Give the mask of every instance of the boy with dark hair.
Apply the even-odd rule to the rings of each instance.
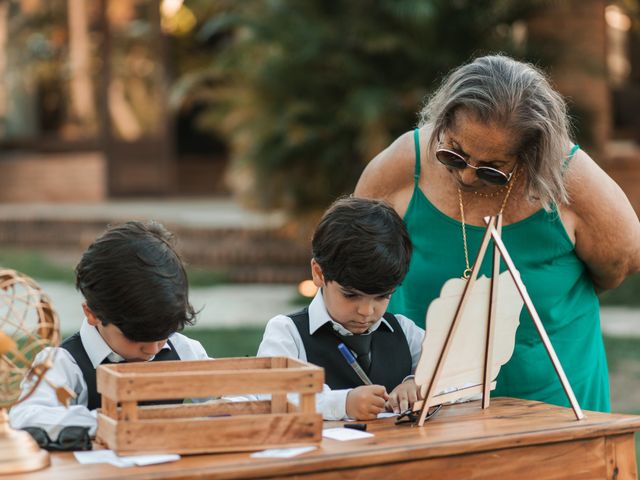
[[[337,200],[324,214],[313,235],[311,269],[313,281],[319,290],[309,307],[290,315],[278,315],[268,322],[257,356],[289,356],[313,363],[325,369],[325,390],[317,396],[318,409],[328,421],[349,417],[357,419],[372,419],[386,408],[394,411],[405,410],[417,400],[418,391],[412,376],[419,358],[424,331],[406,317],[385,313],[391,294],[404,278],[409,266],[412,248],[404,222],[393,209],[383,202],[351,197]],[[365,385],[337,348],[343,342],[351,351],[374,385]]]
[[[76,398],[67,409],[58,402],[54,389],[43,381],[27,400],[14,406],[9,413],[13,428],[36,427],[44,429],[51,438],[56,438],[61,429],[67,426],[88,426],[93,437],[96,427],[96,410],[100,405],[100,396],[96,389],[96,369],[100,364],[128,361],[187,360],[208,359],[207,354],[201,344],[178,333],[184,326],[194,324],[195,312],[188,300],[188,280],[182,261],[174,249],[172,235],[159,223],[128,222],[122,225],[108,228],[84,253],[76,269],[76,287],[86,299],[82,306],[86,318],[77,333],[62,342],[56,353],[54,365],[45,376],[55,384],[67,386],[76,393]],[[34,386],[25,381],[23,392],[29,391]]]

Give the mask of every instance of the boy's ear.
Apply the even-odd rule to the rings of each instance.
[[[101,323],[100,321],[94,314],[85,302],[82,305],[83,311],[87,319],[87,322],[92,326],[96,326]]]
[[[319,288],[323,287],[325,282],[324,281],[324,276],[322,270],[320,266],[315,259],[311,259],[311,268],[312,278],[315,285]]]

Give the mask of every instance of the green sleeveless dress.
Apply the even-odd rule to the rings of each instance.
[[[502,238],[517,268],[547,332],[578,400],[583,409],[610,412],[608,371],[600,325],[599,301],[584,264],[576,255],[574,247],[556,211],[548,212],[542,209],[523,220],[503,227]],[[448,279],[461,276],[465,268],[463,244],[460,222],[444,214],[433,205],[419,188],[420,154],[418,135],[415,131],[416,159],[413,194],[404,218],[414,247],[409,271],[403,283],[393,295],[388,311],[403,314],[424,328],[427,306],[439,296],[441,287]],[[568,407],[569,403],[528,312],[523,307],[517,332],[515,350],[509,362],[501,368],[493,396],[505,396],[542,401]],[[468,248],[472,264],[485,230],[481,227],[466,225]],[[491,271],[491,254],[486,254],[479,274],[489,276]],[[575,146],[569,157],[573,157]]]

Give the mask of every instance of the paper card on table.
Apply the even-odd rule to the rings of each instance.
[[[398,413],[390,412],[382,412],[377,414],[377,419],[382,419],[386,418],[395,417],[399,415]],[[356,419],[348,417],[343,420],[346,422],[356,422]]]
[[[344,441],[354,440],[366,438],[374,436],[372,433],[346,428],[331,428],[323,430],[323,437],[330,438],[335,440]]]
[[[377,414],[377,418],[380,419],[394,417],[400,416],[399,415],[398,413],[390,412],[382,412]]]
[[[77,461],[82,464],[109,463],[118,467],[123,467],[142,466],[175,461],[180,460],[180,455],[174,454],[141,455],[131,456],[119,456],[111,450],[96,450],[92,451],[73,452]]]
[[[117,459],[117,455],[111,450],[95,450],[91,451],[77,451],[73,453],[77,461],[82,464],[109,463]]]
[[[307,446],[305,447],[279,448],[269,449],[253,453],[250,456],[253,458],[290,458],[296,456],[315,450],[318,447],[314,446]]]
[[[150,454],[146,455],[124,456],[119,456],[117,460],[123,461],[128,463],[132,463],[137,466],[142,466],[163,463],[167,463],[179,460],[181,457],[177,454]]]

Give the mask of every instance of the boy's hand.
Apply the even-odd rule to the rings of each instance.
[[[347,394],[346,405],[346,415],[357,420],[368,420],[375,419],[379,413],[385,410],[385,402],[390,398],[384,386],[378,385],[365,385],[353,389]]]
[[[386,407],[395,413],[401,413],[412,407],[415,402],[420,398],[420,388],[415,384],[415,379],[411,377],[395,388],[390,395]]]

